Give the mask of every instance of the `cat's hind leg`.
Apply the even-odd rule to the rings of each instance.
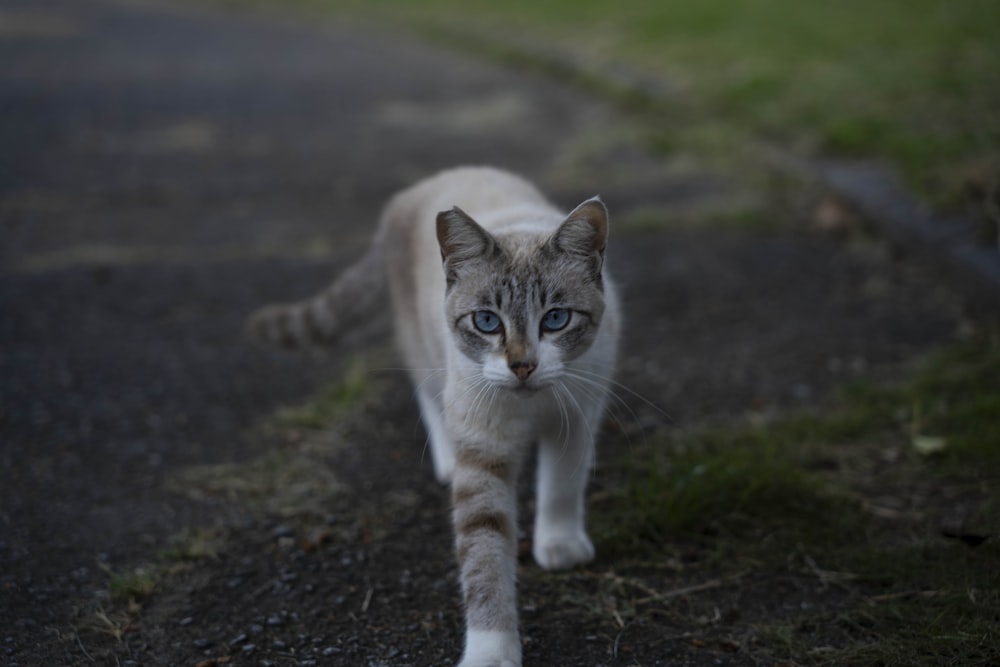
[[[451,481],[455,466],[455,451],[454,446],[446,431],[440,401],[430,392],[434,391],[425,382],[418,385],[416,392],[417,399],[421,414],[422,420],[428,436],[435,476],[440,483],[447,484]]]

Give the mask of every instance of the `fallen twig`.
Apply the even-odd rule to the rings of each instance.
[[[868,604],[874,605],[878,603],[891,601],[916,596],[927,598],[933,597],[941,593],[941,591],[935,590],[912,590],[893,593],[889,593],[873,596],[866,597],[865,600]]]
[[[663,592],[658,591],[640,581],[611,573],[607,575],[618,583],[627,584],[644,592],[648,596],[636,600],[635,604],[643,604],[655,601],[661,602],[720,587],[738,580],[747,575],[750,571],[744,571],[730,576],[713,579],[700,583]]]

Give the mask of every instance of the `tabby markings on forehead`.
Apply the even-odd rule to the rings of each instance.
[[[494,299],[497,306],[502,306],[507,296],[514,301],[534,301],[544,305],[548,299],[548,292],[545,278],[536,271],[531,271],[532,275],[522,285],[522,281],[516,276],[507,276],[502,279],[494,295]]]

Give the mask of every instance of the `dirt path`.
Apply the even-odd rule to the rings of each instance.
[[[411,42],[331,24],[317,28],[123,3],[10,0],[0,7],[0,544],[0,653],[7,664],[185,664],[228,655],[238,664],[442,665],[457,656],[460,628],[444,491],[433,485],[409,391],[398,374],[376,371],[331,432],[266,427],[278,406],[299,403],[346,369],[347,351],[311,358],[253,349],[241,335],[242,317],[259,303],[309,293],[362,248],[385,196],[419,176],[453,164],[489,162],[520,171],[546,184],[564,205],[600,190],[614,210],[639,206],[637,191],[671,193],[675,204],[726,193],[717,183],[665,180],[645,155],[596,156],[583,148],[618,122],[611,111],[566,89]],[[610,260],[627,293],[628,335],[620,379],[684,427],[765,407],[815,403],[847,375],[891,372],[923,349],[951,338],[961,320],[961,303],[932,273],[891,260],[876,243],[852,250],[825,238],[789,231],[762,233],[633,232],[614,236]],[[668,658],[715,665],[716,654],[689,654],[649,628],[627,638],[586,614],[570,624],[545,597],[547,583],[525,562],[526,664],[665,664]],[[143,563],[161,563],[170,547],[197,558],[147,601],[142,614],[101,619],[98,610],[110,610],[109,573],[134,573]],[[647,432],[670,428],[662,414],[627,393],[627,422]],[[382,337],[363,349],[371,369],[393,365]],[[642,181],[640,189],[601,187],[601,174],[616,170]],[[628,445],[611,437],[605,457]]]

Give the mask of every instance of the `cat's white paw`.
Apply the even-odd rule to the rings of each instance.
[[[556,530],[536,531],[532,552],[535,560],[545,570],[559,570],[568,569],[580,564],[591,561],[595,556],[595,550],[591,541],[582,529],[560,531]]]
[[[432,458],[435,477],[439,483],[446,486],[450,484],[453,477],[456,459],[453,453],[449,451],[444,453],[439,453],[436,449]]]
[[[466,633],[466,646],[464,655],[457,667],[521,667],[521,649],[520,640],[516,632],[479,631],[471,630]]]

